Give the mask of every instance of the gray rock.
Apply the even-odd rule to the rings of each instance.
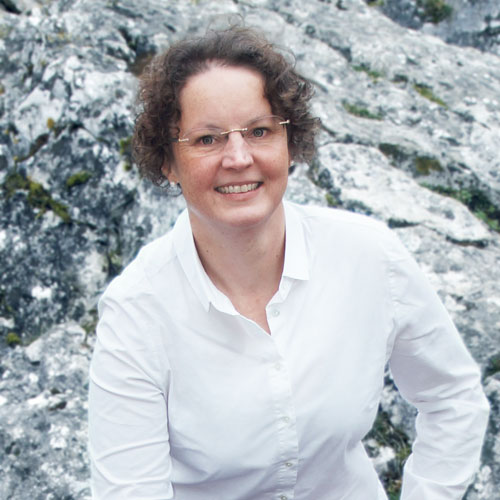
[[[88,365],[92,346],[86,342],[86,332],[77,325],[67,323],[62,327],[56,327],[42,336],[28,348],[17,347],[4,353],[2,357],[2,376],[0,382],[0,417],[2,424],[0,431],[0,443],[2,451],[0,455],[1,470],[0,497],[7,499],[31,499],[35,500],[78,499],[90,498],[88,479],[88,461],[86,447],[86,401]]]
[[[2,278],[0,285],[0,422],[0,498],[89,499],[86,445],[86,396],[87,370],[96,318],[95,302],[103,289],[143,244],[168,230],[185,203],[142,181],[129,158],[137,74],[149,57],[183,35],[202,32],[210,24],[218,27],[237,14],[295,55],[297,68],[316,85],[315,112],[322,120],[318,154],[311,166],[297,165],[291,175],[286,197],[300,203],[331,205],[368,214],[390,224],[417,259],[448,308],[473,355],[482,367],[486,391],[494,410],[483,453],[482,467],[467,495],[467,500],[500,500],[499,402],[500,398],[500,161],[497,153],[500,136],[500,72],[497,29],[498,1],[449,1],[454,14],[436,25],[425,21],[416,0],[386,1],[383,7],[373,7],[361,0],[299,2],[295,0],[273,0],[176,2],[117,0],[60,0],[47,3],[10,0],[20,14],[13,14],[4,0],[0,28],[0,255]],[[414,411],[397,395],[388,372],[377,425],[365,441],[381,476],[392,491],[397,491],[399,472],[413,434]]]
[[[366,2],[379,7],[389,18],[403,26],[422,31],[439,37],[448,43],[473,47],[500,55],[500,4],[495,0],[448,0],[441,2],[430,0],[386,0],[382,3],[378,2]]]

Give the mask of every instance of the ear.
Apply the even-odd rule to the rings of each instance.
[[[165,162],[161,168],[161,171],[163,175],[170,183],[177,184],[179,183],[178,179],[174,171],[174,168],[166,163]]]

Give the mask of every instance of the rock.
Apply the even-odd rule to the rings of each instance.
[[[182,198],[172,198],[141,180],[130,154],[137,75],[150,57],[178,38],[227,23],[227,16],[241,16],[295,56],[297,68],[317,87],[313,108],[322,121],[318,153],[311,166],[297,164],[291,174],[286,197],[298,202],[332,206],[368,214],[389,224],[413,253],[451,313],[467,345],[483,370],[486,391],[494,412],[486,440],[481,469],[467,495],[467,500],[500,500],[500,445],[498,416],[500,357],[500,161],[497,153],[500,136],[500,71],[498,46],[498,1],[449,0],[453,13],[435,25],[427,20],[420,0],[385,1],[383,7],[359,0],[300,2],[296,0],[273,0],[176,2],[117,0],[55,0],[49,3],[3,0],[0,32],[0,257],[3,266],[0,287],[0,421],[0,498],[89,499],[86,445],[86,396],[87,370],[96,319],[96,300],[110,279],[128,263],[143,244],[168,230],[184,205]],[[365,443],[386,485],[396,494],[401,466],[413,436],[414,411],[397,395],[388,372],[380,413]]]
[[[32,364],[39,364],[42,358],[44,344],[45,340],[45,336],[41,336],[29,345],[26,348],[24,352],[25,355]]]
[[[386,0],[382,2],[373,2],[367,1],[368,4],[376,5],[390,18],[403,26],[419,30],[436,36],[451,44],[474,47],[500,56],[500,4],[495,0],[448,0],[444,1],[432,0]]]
[[[71,498],[76,499],[90,498],[88,479],[88,461],[86,447],[86,399],[88,384],[88,365],[92,346],[86,342],[86,332],[78,325],[66,323],[63,327],[57,327],[47,332],[27,348],[17,347],[4,353],[2,357],[2,376],[0,382],[0,417],[2,424],[0,431],[2,478],[0,485],[0,497],[22,499],[29,498],[34,500]]]

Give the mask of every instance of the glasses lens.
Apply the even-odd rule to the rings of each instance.
[[[218,151],[224,147],[225,139],[221,134],[222,130],[215,128],[205,128],[201,129],[196,129],[189,132],[180,139],[179,146],[183,149],[189,150],[190,153],[201,155],[212,154]]]
[[[278,140],[285,135],[286,128],[283,123],[285,121],[279,117],[273,116],[269,116],[267,117],[263,117],[253,121],[246,126],[247,130],[244,135],[247,142],[250,146],[255,147],[274,144]]]

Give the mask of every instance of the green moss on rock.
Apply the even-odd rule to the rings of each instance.
[[[421,185],[439,194],[453,198],[459,201],[468,207],[471,212],[479,219],[486,223],[494,231],[500,232],[500,209],[493,204],[485,193],[476,188],[469,188],[455,189],[443,186],[423,184]]]
[[[395,144],[389,143],[380,143],[378,147],[381,152],[387,157],[395,163],[399,164],[408,158],[408,154],[399,146]]]
[[[42,185],[28,178],[29,185],[28,190],[28,201],[32,207],[40,209],[40,215],[43,215],[47,210],[51,210],[62,219],[65,223],[69,223],[71,220],[67,207],[63,204],[53,199],[48,191],[45,190]]]
[[[12,30],[12,27],[8,25],[0,25],[0,39],[4,39],[7,38]]]
[[[452,15],[453,8],[449,5],[443,0],[417,0],[417,4],[422,10],[420,14],[421,19],[426,22],[431,22],[437,24],[448,18]]]
[[[325,196],[325,198],[329,207],[337,207],[341,206],[341,202],[340,201],[337,197],[330,193],[326,193]]]
[[[422,176],[426,176],[435,171],[440,172],[444,170],[440,163],[438,159],[428,156],[418,156],[415,160],[415,170],[418,175]]]
[[[358,72],[363,72],[367,74],[373,81],[376,81],[383,76],[383,73],[379,71],[371,69],[369,65],[365,63],[360,64],[352,66],[354,70]]]
[[[70,223],[71,221],[67,206],[53,199],[49,192],[39,183],[34,181],[29,176],[24,176],[18,172],[14,172],[7,176],[2,186],[6,198],[10,198],[15,192],[20,190],[27,192],[27,201],[31,207],[40,210],[37,216],[41,216],[49,210],[61,218],[66,223]]]
[[[123,268],[123,257],[119,250],[110,250],[106,255],[107,264],[106,269],[108,276],[112,277],[116,276],[122,272]]]
[[[361,118],[375,120],[382,120],[383,116],[379,113],[373,113],[366,108],[355,104],[348,103],[347,101],[343,101],[342,104],[344,108],[348,113]]]
[[[14,332],[9,332],[6,336],[6,342],[8,346],[13,347],[14,347],[21,344],[21,338]]]
[[[131,148],[132,138],[130,135],[129,137],[123,138],[119,140],[119,151],[121,155],[126,155],[131,154]]]
[[[397,73],[393,76],[392,81],[394,83],[406,83],[410,80],[409,79],[406,75]]]
[[[500,353],[497,353],[497,354],[491,357],[488,361],[485,372],[485,377],[487,377],[495,374],[499,372],[500,372]]]
[[[8,303],[5,291],[0,289],[0,316],[9,317],[13,317],[15,313],[15,312],[14,308]]]
[[[66,181],[66,185],[68,189],[70,189],[75,186],[79,185],[84,184],[92,177],[92,173],[88,171],[84,170],[82,170],[70,176]]]
[[[432,90],[432,88],[427,85],[418,83],[413,83],[413,87],[420,95],[428,100],[437,104],[445,108],[448,108],[447,104],[443,100],[436,96]]]
[[[132,171],[132,136],[128,136],[130,137],[123,138],[119,140],[119,150],[120,154],[123,158],[124,163],[123,164],[123,169],[127,172]]]
[[[15,191],[20,190],[28,189],[29,184],[27,179],[20,174],[15,172],[6,177],[2,186],[7,198],[9,198]]]

